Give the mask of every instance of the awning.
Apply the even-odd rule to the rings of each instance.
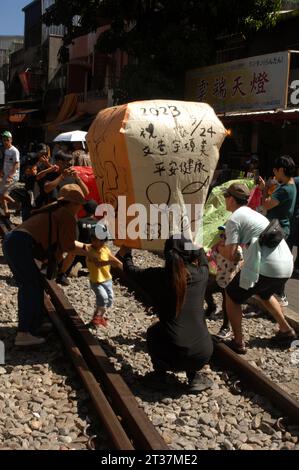
[[[58,125],[66,120],[70,119],[74,113],[76,113],[78,98],[77,99],[77,94],[70,94],[65,96],[64,101],[60,110],[55,120],[51,122],[46,124],[45,127],[47,127],[49,131],[56,131]]]
[[[266,110],[262,111],[244,112],[237,112],[221,114],[218,114],[218,117],[222,120],[233,122],[256,121],[280,121],[289,120],[287,121],[298,120],[299,122],[299,108],[290,108],[288,109]]]
[[[9,122],[14,123],[20,123],[22,122],[31,114],[39,111],[39,109],[19,109],[11,108],[9,112]]]
[[[82,131],[88,130],[88,129],[93,121],[95,119],[96,115],[82,115],[76,119],[71,119],[67,121],[65,121],[61,123],[57,126],[57,129],[62,131],[64,132],[71,131],[75,128],[79,130],[84,130]]]

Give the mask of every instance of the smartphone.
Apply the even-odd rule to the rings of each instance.
[[[257,185],[259,184],[259,179],[260,175],[259,174],[259,170],[254,170],[254,184]]]

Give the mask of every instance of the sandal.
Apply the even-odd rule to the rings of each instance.
[[[226,343],[223,343],[231,349],[238,354],[243,355],[247,353],[247,350],[244,343],[242,344],[240,344],[236,343],[234,339],[233,339],[229,341],[224,342]]]
[[[283,332],[279,330],[274,336],[270,338],[270,342],[275,343],[282,343],[288,341],[294,340],[297,336],[297,335],[294,329],[291,328],[291,329],[285,332]]]
[[[91,320],[90,325],[95,327],[102,326],[107,327],[108,321],[108,320],[101,316],[96,316]]]

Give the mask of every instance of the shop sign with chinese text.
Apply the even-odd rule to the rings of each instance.
[[[268,109],[286,108],[287,104],[288,77],[289,75],[289,51],[281,52],[246,58],[203,68],[194,69],[187,72],[186,81],[186,99],[194,101],[206,102],[212,106],[217,113],[237,111],[263,110]]]

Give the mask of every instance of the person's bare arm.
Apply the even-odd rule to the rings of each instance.
[[[116,268],[118,268],[122,270],[123,269],[123,265],[121,261],[117,258],[111,254],[109,256],[109,260],[111,265]]]
[[[9,178],[12,179],[14,175],[15,175],[19,167],[19,163],[17,162],[15,163],[14,164],[12,168],[12,170],[9,175]]]
[[[230,261],[235,261],[237,257],[238,245],[239,244],[230,244],[232,245],[219,246],[218,249],[219,252],[222,256]]]
[[[75,241],[75,248],[72,253],[79,256],[84,256],[98,267],[101,267],[106,266],[112,264],[110,260],[110,259],[106,261],[98,261],[98,260],[93,254],[89,252],[89,248],[92,246],[89,244],[84,244],[78,241]]]
[[[85,198],[89,193],[90,192],[88,188],[81,178],[77,172],[72,170],[71,175],[74,176],[75,179],[77,184],[79,185],[84,195]]]
[[[270,197],[271,198],[266,198],[263,202],[263,207],[267,210],[273,209],[275,207],[279,205],[279,201]]]
[[[263,192],[262,201],[262,206],[267,210],[273,209],[273,208],[278,206],[279,205],[279,201],[278,200],[271,197],[268,197],[268,192],[269,188],[264,180],[260,177],[259,178],[259,187],[262,191]]]
[[[44,186],[44,190],[46,194],[48,194],[56,188],[63,179],[63,175],[59,175],[55,180],[46,182]]]
[[[47,174],[52,172],[57,171],[57,169],[58,167],[54,165],[55,166],[51,166],[46,169],[39,172],[36,176],[36,180],[38,181],[45,177]]]

